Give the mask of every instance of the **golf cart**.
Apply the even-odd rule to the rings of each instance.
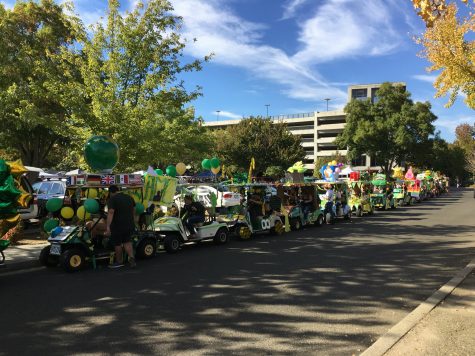
[[[405,182],[399,179],[394,182],[393,195],[393,197],[397,206],[405,206],[410,205],[411,201],[411,196],[407,189]]]
[[[215,211],[216,207],[216,199],[210,199],[211,208],[207,208],[207,215],[204,223],[195,224],[194,231],[190,231],[185,224],[187,217],[186,213],[181,216],[165,216],[154,221],[154,229],[158,236],[166,251],[170,253],[174,253],[178,251],[182,245],[189,243],[196,243],[207,240],[213,240],[215,244],[224,244],[228,241],[229,229],[226,223],[216,221]]]
[[[381,174],[376,174],[372,182],[373,187],[373,191],[370,195],[372,203],[374,207],[379,208],[383,210],[392,209],[396,209],[396,204],[393,196],[392,187],[391,183],[387,182],[385,175]]]
[[[276,194],[276,189],[269,184],[259,183],[251,183],[240,185],[229,185],[230,191],[241,194],[242,198],[242,202],[241,206],[237,207],[226,216],[220,216],[219,220],[227,223],[236,236],[243,240],[250,239],[252,235],[260,233],[282,234],[285,229],[280,216],[281,204],[281,200]]]
[[[350,180],[349,185],[350,198],[348,202],[352,213],[361,218],[365,214],[373,215],[374,211],[374,207],[372,201],[370,197],[370,193],[372,189],[371,182],[369,181],[355,180],[357,181]]]
[[[108,187],[116,184],[123,193],[131,195],[136,202],[136,214],[140,216],[143,212],[143,206],[139,201],[144,201],[144,186],[141,175],[131,174],[85,174],[73,175],[68,178],[66,191],[66,195],[72,206],[63,206],[63,201],[58,198],[49,199],[46,206],[48,210],[53,217],[45,222],[45,229],[51,233],[48,239],[50,244],[41,251],[39,258],[41,264],[48,267],[54,267],[59,264],[68,272],[78,271],[90,263],[95,269],[100,261],[112,262],[114,258],[114,250],[109,237],[104,235],[107,216],[105,207],[108,196]],[[137,230],[132,234],[132,242],[137,258],[151,258],[155,256],[157,245],[157,239],[154,230]],[[59,226],[59,219],[63,218],[63,225]]]
[[[409,193],[410,197],[410,204],[416,203],[420,203],[421,199],[421,184],[420,180],[415,179],[413,180],[405,180],[405,184],[407,188],[407,192]]]
[[[324,213],[325,222],[328,224],[334,223],[338,218],[342,218],[348,221],[351,217],[351,210],[348,201],[349,192],[347,182],[338,180],[334,181],[319,180],[314,183],[320,198],[321,204],[324,208],[323,215]],[[333,195],[330,195],[330,191],[332,191]]]
[[[288,184],[277,186],[277,194],[283,203],[283,208],[287,211],[290,226],[292,230],[299,230],[305,226],[321,226],[324,222],[324,217],[323,212],[320,206],[319,196],[316,193],[315,187],[311,184]]]

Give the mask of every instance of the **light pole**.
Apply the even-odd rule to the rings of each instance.
[[[221,111],[222,110],[216,110],[216,117],[217,115],[216,121],[219,121],[219,115]]]
[[[326,102],[326,111],[330,110],[329,109],[328,105],[330,100],[332,99],[330,98],[326,98],[324,99]]]
[[[266,118],[270,117],[269,116],[269,108],[270,104],[265,104],[266,108]]]

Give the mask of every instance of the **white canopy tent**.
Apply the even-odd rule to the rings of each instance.
[[[347,167],[340,172],[340,175],[344,175],[347,176],[351,174],[353,172],[354,172],[349,165],[348,167]]]

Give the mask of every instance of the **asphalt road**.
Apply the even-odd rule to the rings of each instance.
[[[206,244],[186,247],[176,255],[161,253],[154,260],[141,262],[136,269],[85,271],[71,275],[56,269],[0,276],[0,355],[111,354],[294,354],[351,355],[362,351],[448,280],[475,256],[475,200],[471,191],[458,192],[414,206],[386,212],[379,212],[374,216],[278,236],[260,236],[248,241],[233,240],[225,246]]]

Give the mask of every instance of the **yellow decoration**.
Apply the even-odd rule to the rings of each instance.
[[[216,168],[211,168],[212,173],[216,175],[217,174],[219,173],[220,169],[220,167]]]
[[[23,165],[21,161],[22,160],[16,160],[18,161],[8,162],[7,163],[10,167],[11,174],[15,176],[21,175],[22,174],[28,172],[28,171]]]
[[[336,166],[337,165],[337,161],[335,160],[334,159],[331,163],[332,166]]]
[[[90,219],[90,213],[87,213],[85,210],[84,206],[80,206],[77,211],[76,213],[77,217],[81,220],[85,220]]]
[[[182,162],[178,162],[180,163],[177,163],[176,167],[176,171],[178,175],[183,175],[186,171],[186,165]]]
[[[17,223],[19,222],[21,217],[20,214],[17,214],[13,216],[5,219],[8,223]]]
[[[98,194],[98,193],[97,189],[93,188],[88,188],[85,192],[85,197],[88,198],[94,199],[97,198]]]
[[[71,219],[74,215],[74,210],[70,207],[66,206],[68,207],[63,207],[60,212],[61,216],[65,219],[67,220]]]
[[[252,175],[255,168],[255,161],[254,157],[252,157],[250,163],[249,171],[248,176],[248,183],[251,183],[252,181]]]

